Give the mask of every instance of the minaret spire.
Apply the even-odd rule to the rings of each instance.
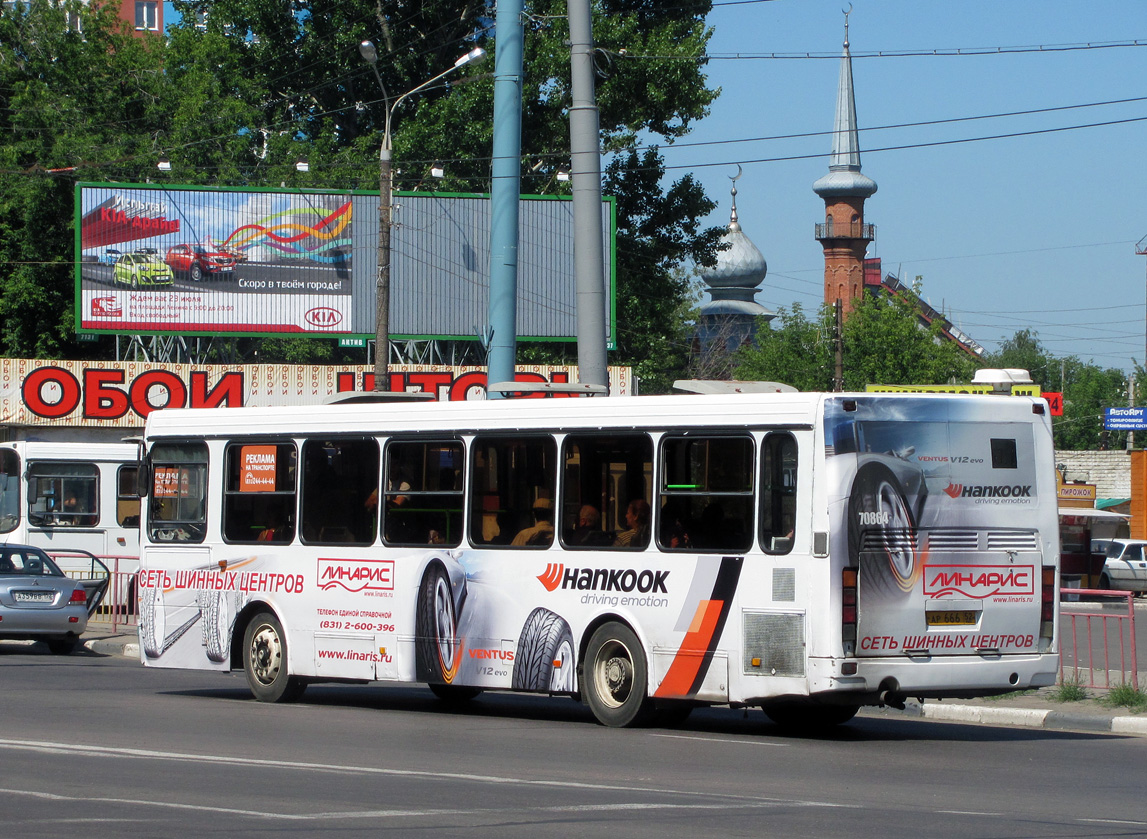
[[[813,189],[825,201],[825,222],[816,226],[815,236],[822,243],[825,257],[825,303],[831,305],[839,300],[846,315],[852,310],[853,302],[863,294],[863,262],[868,243],[875,238],[875,227],[864,223],[863,212],[864,200],[877,191],[877,183],[861,172],[860,149],[848,29],[851,6],[845,12],[845,31],[835,111],[833,137],[828,173],[814,183]]]

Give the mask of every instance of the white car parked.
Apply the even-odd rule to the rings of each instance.
[[[1112,539],[1107,546],[1103,571],[1100,577],[1099,587],[1105,589],[1115,589],[1135,592],[1141,594],[1147,592],[1147,540]]]

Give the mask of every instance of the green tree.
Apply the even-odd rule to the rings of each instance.
[[[845,390],[860,391],[870,384],[923,384],[968,381],[977,363],[952,341],[942,338],[939,322],[923,328],[917,315],[919,280],[913,291],[894,296],[865,294],[845,321],[842,331],[842,368]],[[835,317],[831,307],[821,306],[817,320],[809,320],[800,306],[788,311],[782,309],[778,317],[781,326],[760,328],[756,347],[743,348],[736,374],[738,378],[785,382],[801,390],[830,390],[834,379],[835,361],[832,339]]]
[[[982,358],[983,366],[1028,369],[1033,381],[1045,392],[1063,392],[1063,416],[1052,419],[1055,448],[1069,450],[1091,450],[1103,448],[1123,448],[1126,444],[1126,432],[1106,432],[1103,427],[1105,408],[1128,404],[1128,379],[1123,371],[1113,368],[1102,368],[1073,356],[1056,358],[1042,346],[1036,331],[1024,328],[1002,343],[998,351]]]
[[[164,109],[166,81],[162,72],[162,39],[135,37],[127,31],[111,5],[31,1],[0,6],[0,306],[3,351],[6,355],[51,358],[81,355],[74,339],[74,180],[100,179],[126,162],[145,156],[155,161],[153,137],[167,125]]]
[[[790,310],[781,306],[774,321],[761,321],[758,327],[756,345],[740,350],[735,377],[744,380],[775,381],[790,385],[802,391],[831,391],[834,372],[834,358],[832,340],[833,319],[830,311],[822,307],[816,319],[809,319],[800,303],[795,303]]]

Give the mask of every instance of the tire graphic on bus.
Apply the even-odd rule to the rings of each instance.
[[[462,640],[458,635],[459,618],[465,599],[465,577],[460,570],[458,580],[453,579],[440,559],[436,558],[428,564],[419,588],[416,611],[416,670],[418,680],[432,684],[451,684],[456,676],[462,660]]]
[[[551,693],[572,693],[575,689],[575,647],[572,632],[568,623],[560,616],[540,606],[530,613],[522,629],[515,656],[512,678],[512,689],[527,691],[545,691]]]
[[[860,468],[854,481],[848,504],[848,526],[850,563],[860,568],[861,584],[869,594],[898,597],[912,591],[922,572],[923,556],[917,543],[918,510],[914,510],[904,488],[905,481],[897,477],[889,466],[883,463],[869,463]],[[924,503],[921,491],[916,507]],[[916,483],[923,489],[922,479]]]
[[[158,587],[146,589],[140,599],[140,640],[145,655],[150,658],[158,658],[163,650],[163,641],[165,630],[165,614],[163,593],[162,588]]]
[[[202,627],[203,639],[208,659],[218,664],[230,660],[231,637],[237,612],[237,603],[223,592],[205,591],[200,594],[200,608],[203,622]]]

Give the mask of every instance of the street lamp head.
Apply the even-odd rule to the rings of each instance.
[[[480,47],[477,47],[466,54],[457,59],[454,64],[454,68],[458,68],[467,64],[483,62],[487,55],[487,51]]]
[[[362,58],[372,65],[376,64],[378,59],[378,54],[375,45],[370,40],[364,40],[359,45],[358,49]]]

